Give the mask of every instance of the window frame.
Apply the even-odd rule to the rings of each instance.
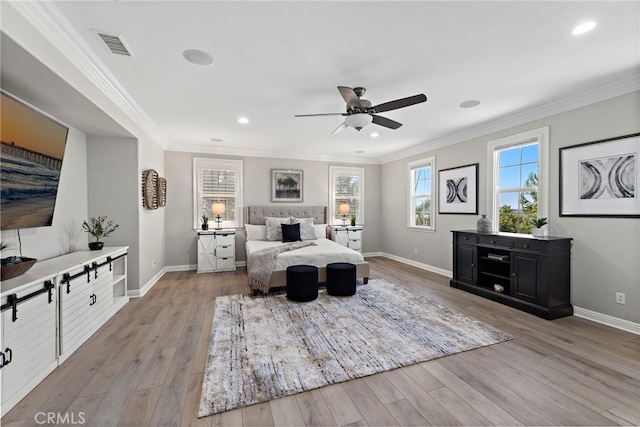
[[[202,214],[199,204],[202,198],[199,191],[199,177],[201,169],[231,169],[235,170],[236,176],[235,201],[235,221],[224,220],[220,223],[221,228],[239,228],[243,227],[243,182],[243,161],[227,159],[193,157],[193,226],[194,230],[200,229],[200,219]],[[210,221],[214,220],[209,212]]]
[[[360,225],[364,225],[365,219],[365,168],[352,166],[347,167],[343,166],[329,166],[329,182],[328,225],[342,225],[342,220],[334,217],[334,213],[338,210],[335,202],[336,198],[335,189],[335,176],[358,176],[359,178],[358,190],[359,194],[357,198],[358,200],[358,211],[356,217],[356,224]]]
[[[436,214],[435,205],[437,202],[437,187],[435,182],[436,156],[432,156],[412,161],[407,163],[408,191],[407,218],[407,228],[413,230],[434,232],[436,229]],[[414,182],[414,170],[418,169],[425,166],[430,166],[431,199],[430,208],[430,226],[416,225],[415,222],[414,207],[415,203]]]
[[[499,151],[510,148],[529,145],[536,142],[538,143],[538,186],[537,190],[538,204],[538,211],[537,215],[539,218],[544,217],[548,218],[549,196],[549,127],[547,126],[493,140],[488,141],[487,148],[487,217],[491,219],[494,233],[499,230],[499,194],[498,190],[499,176]]]

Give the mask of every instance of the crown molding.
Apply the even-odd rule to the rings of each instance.
[[[273,158],[316,161],[367,164],[373,164],[377,165],[381,164],[379,158],[366,157],[343,155],[331,155],[311,153],[293,152],[286,152],[267,150],[260,150],[244,148],[211,147],[203,145],[191,144],[177,144],[171,143],[164,150],[171,151],[212,154],[234,156],[250,157]]]
[[[590,89],[580,91],[570,96],[559,97],[554,100],[499,117],[471,127],[463,131],[427,142],[407,149],[390,154],[380,161],[384,164],[430,151],[459,143],[548,117],[629,93],[640,90],[640,73],[636,68],[629,72],[623,73],[603,84],[595,85]]]
[[[114,76],[75,30],[53,2],[37,1],[12,2],[12,6],[38,31],[73,65],[153,141],[164,149],[170,143],[167,139]]]

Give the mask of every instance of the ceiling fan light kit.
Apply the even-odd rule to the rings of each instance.
[[[345,121],[336,128],[332,133],[335,134],[347,127],[351,127],[359,131],[366,126],[371,123],[391,129],[396,129],[402,126],[402,124],[393,120],[377,115],[377,113],[384,112],[406,107],[427,101],[427,97],[423,94],[415,95],[407,98],[403,98],[372,106],[370,101],[361,98],[367,90],[362,87],[353,88],[342,86],[338,86],[338,90],[342,96],[346,103],[346,113],[326,113],[295,115],[295,117],[326,116],[345,116]]]
[[[358,113],[347,116],[345,119],[347,125],[354,128],[358,131],[369,124],[373,121],[373,117],[369,114],[363,113]]]

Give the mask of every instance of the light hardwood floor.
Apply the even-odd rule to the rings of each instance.
[[[2,419],[2,426],[37,425],[36,413],[67,414],[69,420],[84,420],[86,425],[130,426],[223,425],[253,426],[272,425],[554,425],[640,425],[640,337],[575,317],[547,321],[450,287],[447,278],[383,258],[369,258],[372,278],[382,278],[427,294],[440,302],[512,334],[515,340],[491,346],[199,419],[197,411],[216,296],[248,292],[246,271],[204,274],[189,272],[168,273],[142,298],[133,300]]]

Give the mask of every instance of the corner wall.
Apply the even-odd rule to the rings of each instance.
[[[607,138],[640,132],[640,92],[634,92],[485,136],[382,165],[382,190],[385,201],[382,205],[382,239],[384,252],[449,271],[452,267],[451,229],[475,229],[478,215],[436,215],[436,232],[421,232],[407,229],[407,162],[431,155],[436,155],[436,171],[472,163],[479,163],[479,214],[486,212],[487,200],[487,141],[546,126],[550,129],[549,227],[551,235],[572,237],[571,302],[577,307],[636,323],[640,322],[640,232],[640,221],[636,218],[584,218],[559,216],[559,148]],[[615,304],[615,292],[626,293],[626,305]]]

